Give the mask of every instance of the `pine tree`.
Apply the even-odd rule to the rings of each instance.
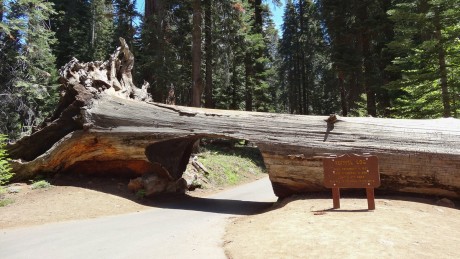
[[[206,84],[205,101],[205,106],[229,109],[240,109],[252,106],[251,110],[266,111],[275,111],[274,97],[276,76],[274,64],[275,60],[268,48],[273,37],[273,24],[270,28],[270,14],[266,5],[261,5],[260,14],[263,21],[256,34],[254,23],[255,6],[247,0],[241,1],[206,1],[201,4],[205,14],[204,25],[204,30],[195,34],[203,38],[204,31],[204,51],[205,55],[202,61],[192,66],[192,53],[202,54],[202,49],[197,47],[193,52],[190,44],[194,28],[198,28],[197,24],[203,27],[203,22],[192,23],[194,12],[192,3],[180,1],[164,1],[152,0],[146,2],[146,15],[143,26],[142,41],[140,53],[142,73],[151,84],[154,98],[158,101],[164,101],[170,89],[174,89],[177,104],[186,104],[190,102],[193,92],[189,79],[193,66],[196,72],[201,72],[201,66],[206,68],[206,80],[198,80]]]
[[[286,5],[284,14],[283,35],[280,44],[280,53],[282,61],[280,69],[280,77],[283,88],[284,95],[287,100],[286,105],[291,113],[306,114],[321,114],[335,112],[337,105],[337,90],[332,83],[331,76],[331,64],[328,48],[326,45],[318,10],[312,1],[297,1],[299,2],[288,1]]]
[[[117,46],[119,43],[119,38],[121,37],[125,39],[129,47],[133,50],[137,29],[134,23],[135,19],[139,17],[139,13],[135,10],[136,0],[115,0],[113,1],[115,17],[114,18],[115,27],[114,32],[114,37],[112,45]]]
[[[191,23],[192,7],[190,2],[178,1],[150,0],[145,2],[145,16],[142,26],[141,47],[139,55],[138,69],[140,66],[142,78],[149,82],[151,86],[152,95],[155,101],[162,102],[166,101],[169,92],[174,91],[176,104],[189,105],[191,100],[190,76],[192,73],[191,43],[192,41],[191,37],[192,27]]]
[[[89,28],[91,28],[91,17],[90,4],[89,0],[52,0],[56,13],[52,14],[50,18],[50,22],[51,28],[55,33],[58,42],[53,46],[53,52],[56,56],[56,64],[58,68],[69,62],[74,57],[82,61],[90,61],[91,59],[90,32]]]
[[[202,13],[201,0],[193,0],[193,13],[192,17],[193,21],[192,38],[192,97],[191,106],[196,107],[200,107],[203,89],[203,80],[201,76],[201,52],[202,54],[201,45],[201,38],[202,30],[201,32],[202,18]]]
[[[401,76],[399,80],[392,82],[389,86],[402,91],[403,95],[397,99],[396,115],[406,117],[424,118],[429,117],[451,117],[452,109],[452,100],[451,91],[455,91],[455,85],[458,85],[458,79],[450,76],[458,65],[458,55],[451,51],[456,49],[456,40],[460,35],[458,16],[460,5],[459,1],[442,0],[430,1],[426,0],[414,1],[405,0],[396,2],[393,9],[389,13],[395,24],[395,40],[388,45],[396,56],[388,70],[400,72]]]
[[[15,96],[15,90],[13,83],[14,77],[13,72],[18,69],[16,60],[19,54],[20,44],[19,32],[11,21],[15,18],[12,13],[10,4],[2,1],[1,10],[2,18],[0,21],[0,96],[0,103],[2,107],[0,111],[0,133],[7,135],[11,138],[16,138],[21,129],[18,113],[15,108],[19,105]]]
[[[333,64],[333,69],[337,77],[338,88],[340,93],[342,115],[346,116],[350,114],[356,116],[370,115],[375,116],[388,116],[389,107],[391,103],[390,94],[385,87],[385,83],[392,79],[392,74],[384,70],[391,57],[386,50],[386,44],[392,40],[392,24],[386,16],[386,12],[390,6],[389,0],[344,1],[322,0],[317,2],[324,22],[326,34],[331,48],[331,56]]]
[[[213,87],[213,48],[212,46],[213,42],[213,29],[212,25],[213,11],[213,0],[204,0],[204,17],[205,23],[204,27],[205,37],[205,85],[205,108],[214,108]]]
[[[264,48],[265,46],[263,41],[262,26],[262,0],[255,0],[246,2],[246,8],[249,12],[245,14],[245,27],[243,31],[245,38],[245,57],[244,61],[245,67],[245,111],[252,111],[254,108],[254,92],[256,87],[261,87],[265,83],[261,77],[264,67]]]
[[[265,38],[264,40],[267,47],[267,55],[269,59],[267,66],[266,74],[267,78],[267,90],[264,94],[266,95],[266,107],[265,111],[274,112],[284,111],[285,110],[280,99],[279,74],[280,58],[278,50],[279,48],[279,39],[278,32],[270,14],[267,18],[267,24],[265,30]]]
[[[213,6],[212,23],[214,26],[212,27],[213,43],[213,52],[220,54],[213,57],[213,97],[216,108],[225,109],[233,109],[235,110],[244,109],[244,65],[245,45],[244,41],[245,37],[245,30],[244,20],[245,8],[243,3],[239,1],[233,3],[229,1],[215,1]]]
[[[17,138],[19,133],[28,132],[51,112],[57,99],[56,85],[51,84],[56,79],[55,64],[55,58],[51,50],[51,44],[55,43],[54,34],[50,29],[48,23],[50,15],[54,12],[51,3],[41,0],[16,0],[9,3],[9,10],[7,20],[2,27],[9,28],[7,33],[3,35],[1,44],[5,49],[4,53],[6,73],[9,80],[2,85],[1,90],[3,112],[7,117],[2,119],[2,133],[7,133],[12,139]],[[12,117],[11,114],[18,114]]]
[[[90,45],[91,49],[90,52],[90,56],[91,60],[105,60],[111,51],[114,37],[113,6],[111,0],[92,0],[90,7],[91,14]]]

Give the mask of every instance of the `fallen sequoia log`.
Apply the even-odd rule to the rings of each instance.
[[[31,178],[40,173],[116,173],[134,175],[155,175],[155,181],[160,181],[162,186],[158,191],[178,191],[173,187],[180,181],[191,153],[193,144],[200,138],[224,138],[248,140],[256,145],[262,153],[275,194],[281,198],[296,193],[324,191],[322,157],[332,154],[353,153],[369,153],[378,156],[382,183],[381,189],[401,192],[420,193],[460,198],[460,121],[455,119],[411,120],[368,118],[336,118],[324,116],[309,116],[205,109],[165,105],[151,102],[145,87],[137,89],[132,82],[131,73],[133,57],[123,40],[122,45],[111,57],[109,61],[84,63],[72,60],[61,71],[63,88],[61,101],[54,116],[38,131],[8,147],[17,179]]]

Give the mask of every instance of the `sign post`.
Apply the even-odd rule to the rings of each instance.
[[[369,210],[375,210],[375,203],[374,188],[380,187],[380,177],[379,173],[378,160],[377,156],[367,155],[346,154],[339,156],[331,156],[323,159],[324,177],[324,186],[332,189],[333,201],[333,208],[336,209],[340,208],[340,188],[365,188],[366,192]]]

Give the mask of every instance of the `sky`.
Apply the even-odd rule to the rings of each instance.
[[[279,7],[275,6],[271,3],[269,4],[270,6],[271,11],[273,15],[273,17],[272,18],[275,24],[279,34],[281,34],[282,33],[281,28],[283,21],[283,16],[285,4],[285,1],[281,1],[281,6]]]
[[[279,7],[277,7],[270,2],[272,1],[269,1],[269,5],[272,13],[273,15],[273,19],[277,29],[278,29],[279,34],[281,34],[281,27],[283,20],[283,15],[285,3],[286,2],[282,0],[281,3],[283,4]],[[137,10],[141,13],[143,13],[144,12],[145,0],[137,0],[136,5]]]

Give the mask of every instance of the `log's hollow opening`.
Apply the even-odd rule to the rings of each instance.
[[[146,148],[145,153],[149,161],[154,164],[158,164],[168,172],[171,180],[176,180],[181,178],[186,169],[188,163],[192,154],[197,153],[206,149],[215,153],[233,155],[244,157],[249,159],[264,171],[266,171],[266,169],[262,154],[259,148],[246,140],[242,140],[230,138],[223,138],[208,136],[200,136],[202,137],[192,136],[194,137],[176,138],[158,142],[151,144]]]

